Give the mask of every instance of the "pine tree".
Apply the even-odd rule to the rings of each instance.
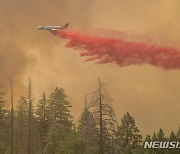
[[[121,124],[119,128],[118,129],[118,134],[117,132],[118,137],[118,141],[120,146],[120,150],[122,153],[125,152],[127,147],[133,149],[134,149],[138,146],[140,145],[142,137],[140,134],[140,132],[135,123],[135,121],[133,117],[127,112],[128,113],[124,114],[123,118],[121,120]]]
[[[28,135],[27,137],[28,121],[28,103],[25,97],[23,96],[21,96],[18,102],[18,105],[16,113],[15,127],[16,133],[16,140],[15,138],[16,142],[16,151],[18,154],[22,154],[27,153],[27,143]]]
[[[70,108],[72,107],[67,99],[67,97],[64,91],[64,89],[60,88],[55,88],[54,92],[51,93],[49,98],[48,111],[48,120],[51,121],[51,126],[48,133],[46,148],[46,153],[50,153],[54,154],[60,152],[58,153],[63,153],[65,149],[66,141],[67,138],[72,135],[73,127],[72,121],[72,117],[70,113]],[[71,148],[70,147],[65,150],[71,150]],[[64,152],[66,153],[70,152],[68,151]]]
[[[41,149],[40,140],[39,142],[40,139],[37,128],[37,120],[34,113],[34,102],[35,102],[33,98],[33,87],[31,78],[29,76],[28,84],[27,89],[28,87],[27,94],[27,99],[26,99],[28,103],[28,132],[27,149],[27,153],[30,154],[34,154],[39,153],[39,150]]]
[[[64,91],[64,89],[56,87],[54,91],[50,94],[48,108],[49,119],[47,119],[53,123],[59,124],[64,127],[69,128],[73,127],[72,126],[72,117],[70,113],[70,108],[72,107],[67,99],[67,97]]]
[[[81,117],[79,121],[78,130],[79,137],[80,141],[80,151],[81,153],[86,154],[97,153],[98,149],[97,146],[98,142],[97,138],[98,138],[97,134],[98,132],[96,128],[96,125],[95,120],[92,114],[89,110],[87,106],[87,103],[85,98],[85,106],[81,115]]]
[[[180,142],[180,126],[179,128],[176,135],[177,140],[179,140]]]
[[[154,132],[152,137],[152,141],[158,141],[158,139],[156,133]]]
[[[160,127],[158,134],[157,132],[157,137],[158,141],[165,141],[165,136],[164,132]]]
[[[146,137],[143,144],[143,146],[145,142],[149,142],[150,143],[151,142],[151,138],[150,135],[146,135]],[[151,154],[152,152],[152,150],[148,148],[147,148],[143,150],[145,151],[144,152],[147,154]]]
[[[153,141],[157,142],[158,140],[156,133],[154,132],[152,136],[152,141]],[[152,149],[153,154],[154,153],[157,153],[157,149],[153,148],[155,149]]]
[[[7,110],[4,109],[5,105],[4,95],[6,94],[2,91],[2,86],[0,86],[0,150],[3,154],[4,153],[7,145],[7,137],[6,139],[7,135],[7,129],[6,122]]]
[[[45,141],[47,135],[49,123],[48,125],[48,112],[47,108],[48,104],[48,100],[47,100],[45,92],[43,92],[41,99],[38,101],[37,110],[36,112],[38,124],[38,131],[41,139],[42,149],[42,154],[44,153]]]
[[[172,131],[169,138],[169,141],[177,141],[176,135],[175,135],[174,131]]]
[[[11,85],[11,154],[14,154],[14,101],[13,94],[12,81],[10,81]]]
[[[12,136],[11,131],[11,118],[12,118],[11,114],[11,110],[5,110],[7,111],[6,114],[5,119],[5,123],[4,124],[6,125],[2,126],[5,128],[4,134],[5,140],[3,141],[5,146],[5,150],[4,153],[2,152],[4,154],[8,154],[6,153],[10,154],[11,152],[11,146],[12,138],[11,134]]]
[[[145,142],[151,142],[151,138],[150,135],[146,135],[146,137],[144,141]]]
[[[163,142],[161,141],[166,141],[165,135],[163,130],[160,128],[158,133],[157,134],[157,141]],[[157,149],[157,153],[162,154],[166,153],[165,152],[165,150],[163,149],[159,149],[161,148]]]
[[[20,154],[24,154],[28,153],[28,142],[27,142],[29,138],[28,133],[29,129],[29,104],[28,99],[23,96],[21,96],[18,102],[18,104],[17,109],[15,113],[16,113],[15,126],[15,148],[16,153]],[[34,115],[32,115],[31,120],[31,143],[30,152],[34,154],[39,154],[39,153],[41,146],[40,141],[39,134],[37,130],[37,123],[35,118]]]
[[[172,142],[177,141],[176,135],[175,135],[174,131],[172,131],[168,140],[169,141],[174,141]],[[179,152],[179,149],[173,149],[175,148],[167,150],[165,151],[168,151],[168,154],[175,154]]]

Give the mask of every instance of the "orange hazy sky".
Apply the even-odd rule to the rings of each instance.
[[[134,117],[139,128],[143,134],[150,134],[162,127],[167,134],[172,130],[176,131],[180,125],[179,121],[180,97],[180,70],[165,70],[148,65],[121,67],[114,65],[100,65],[93,62],[83,63],[84,58],[79,57],[79,52],[63,47],[67,41],[53,36],[48,31],[36,31],[35,27],[39,25],[61,25],[68,21],[71,23],[70,28],[104,28],[117,30],[135,34],[146,34],[156,38],[159,42],[167,44],[170,46],[179,47],[180,37],[179,27],[180,27],[180,0],[153,0],[149,1],[145,0],[97,0],[63,0],[59,1],[53,0],[33,0],[29,1],[17,0],[0,0],[0,74],[0,83],[3,84],[7,94],[9,93],[9,77],[13,78],[15,96],[17,101],[20,94],[25,92],[25,86],[30,75],[33,79],[35,94],[35,98],[37,101],[44,90],[49,94],[56,86],[64,88],[73,107],[72,112],[76,123],[77,122],[83,107],[84,99],[85,95],[91,93],[96,85],[98,77],[107,84],[107,88],[113,100],[113,105],[116,113],[117,119],[120,119],[125,112],[130,112]],[[7,97],[7,105],[9,103]]]

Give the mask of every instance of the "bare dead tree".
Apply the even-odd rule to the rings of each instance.
[[[100,154],[104,154],[107,147],[108,146],[111,144],[111,153],[113,153],[113,150],[112,150],[115,132],[117,129],[117,121],[115,117],[114,111],[112,107],[112,100],[109,96],[109,94],[105,88],[105,84],[101,82],[100,78],[98,81],[98,85],[95,89],[95,90],[92,94],[91,99],[89,104],[89,108],[93,114],[93,115],[96,120],[97,127],[99,131],[99,136],[100,150]]]
[[[28,154],[31,154],[31,129],[32,115],[32,99],[33,101],[32,96],[32,81],[30,77],[29,76],[28,89],[28,101],[29,105],[28,116]]]

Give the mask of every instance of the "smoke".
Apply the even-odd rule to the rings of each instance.
[[[65,23],[69,21],[74,24],[81,27],[81,26],[85,27],[91,23],[89,15],[91,11],[91,4],[92,3],[88,2],[89,6],[86,9],[86,13],[81,13],[82,8],[84,8],[84,4],[81,4],[81,0],[75,2],[71,0],[51,1],[50,0],[30,1],[26,2],[22,0],[17,0],[16,2],[12,0],[4,1],[4,0],[0,1],[0,19],[1,17],[0,28],[1,33],[0,42],[0,73],[1,71],[0,80],[0,85],[3,85],[5,91],[9,91],[9,78],[12,78],[16,93],[22,93],[22,87],[24,87],[28,76],[32,76],[32,80],[39,80],[34,77],[33,73],[42,71],[42,67],[37,70],[41,62],[41,59],[44,59],[43,67],[50,59],[50,61],[54,59],[53,55],[55,51],[53,50],[55,45],[59,44],[59,41],[51,40],[48,37],[49,34],[46,32],[40,32],[35,30],[35,27],[39,25],[60,25]],[[47,66],[45,71],[49,69]]]
[[[88,93],[96,83],[96,79],[99,77],[108,84],[108,89],[114,100],[113,104],[116,110],[117,116],[121,117],[122,114],[128,111],[132,113],[138,121],[137,122],[141,127],[142,132],[149,133],[161,127],[166,128],[169,132],[174,128],[178,127],[177,121],[171,119],[178,117],[179,101],[180,103],[179,94],[180,76],[179,71],[174,70],[166,72],[149,66],[135,67],[134,66],[120,69],[117,67],[107,67],[90,63],[83,65],[79,57],[63,47],[64,40],[60,40],[56,37],[52,38],[48,32],[44,31],[36,31],[35,27],[41,25],[62,25],[66,22],[71,22],[70,27],[90,28],[92,27],[96,28],[101,27],[108,29],[120,29],[129,33],[148,34],[154,37],[162,37],[163,41],[171,46],[178,46],[180,41],[179,32],[180,22],[179,18],[180,8],[180,0],[175,0],[171,1],[167,0],[158,0],[154,1],[140,0],[135,1],[129,0],[101,0],[97,1],[93,0],[41,0],[37,1],[11,0],[0,0],[0,30],[1,34],[0,41],[0,85],[2,84],[6,93],[9,94],[9,76],[13,81],[13,86],[14,92],[17,96],[15,99],[18,100],[18,96],[24,92],[26,81],[30,75],[33,81],[35,93],[39,97],[42,91],[51,92],[55,86],[64,87],[73,106],[73,116],[78,119],[81,106],[84,99],[81,94]],[[132,39],[126,39],[127,33],[121,34],[114,32],[110,32],[106,30],[93,30],[93,32],[84,32],[80,34],[98,33],[98,37],[115,38],[122,38],[127,41],[143,42],[145,39],[148,43],[147,37],[141,36],[127,36]],[[153,43],[157,44],[158,40]],[[39,98],[35,97],[36,101]],[[171,102],[171,107],[168,106]],[[152,110],[154,114],[151,114]]]
[[[102,64],[111,63],[116,64],[122,67],[129,65],[133,65],[148,64],[166,69],[180,69],[180,53],[177,49],[172,47],[168,47],[152,43],[153,41],[146,36],[142,36],[132,35],[122,32],[115,31],[109,30],[99,30],[100,33],[98,33],[98,30],[95,31],[96,35],[91,33],[86,33],[86,31],[81,32],[76,30],[65,30],[61,31],[50,31],[55,35],[69,40],[65,47],[72,48],[76,50],[82,50],[80,56],[89,56],[85,61],[97,60],[96,64],[97,63]],[[103,32],[107,34],[111,34],[111,36],[102,36]],[[147,40],[144,43],[143,40]]]

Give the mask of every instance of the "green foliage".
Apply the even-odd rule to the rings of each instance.
[[[0,123],[3,124],[4,122],[7,111],[4,109],[5,105],[5,102],[4,97],[5,93],[1,91],[2,89],[1,85],[0,88]]]
[[[144,141],[144,142],[146,141],[150,142],[151,141],[160,141],[158,142],[167,141],[165,142],[172,141],[179,141],[178,139],[179,129],[176,136],[173,130],[168,138],[167,135],[166,137],[164,131],[160,128],[157,134],[154,132],[152,136],[152,140],[150,137],[150,135],[147,135]],[[178,149],[162,149],[158,148],[160,149],[156,148],[158,149],[144,149],[144,154],[179,154],[180,152],[180,150]]]
[[[136,126],[134,118],[127,112],[123,117],[121,120],[121,124],[119,128],[118,127],[117,137],[118,135],[117,140],[117,141],[120,147],[120,151],[123,152],[127,150],[128,149],[128,151],[132,151],[130,150],[129,149],[136,149],[136,147],[140,145],[142,137],[139,130]]]
[[[72,132],[74,132],[73,130],[72,117],[70,113],[70,108],[72,107],[67,99],[64,89],[60,88],[55,88],[54,92],[51,93],[49,98],[49,102],[47,107],[48,111],[48,115],[47,120],[49,120],[51,125],[49,129],[49,130],[46,142],[47,142],[45,151],[47,152],[45,153],[68,153],[74,149],[74,146],[75,142],[73,142],[74,137]],[[68,139],[72,140],[71,141],[71,145],[70,142],[67,142]]]
[[[179,140],[180,142],[180,128],[179,126],[176,136],[177,140]]]
[[[135,147],[132,145],[128,144],[126,147],[125,152],[125,154],[144,154],[144,150],[140,145]]]
[[[158,133],[157,134],[157,140],[155,141],[166,141],[166,139],[164,131],[160,128]],[[164,154],[166,150],[167,152],[167,149],[166,149],[156,149],[152,150],[160,154]]]
[[[176,136],[174,132],[175,131],[172,131],[168,139],[168,141],[178,141]],[[171,154],[173,154],[180,153],[180,151],[177,149],[168,149],[168,153]]]
[[[157,134],[157,140],[160,141],[165,141],[165,136],[164,131],[160,128],[158,133]]]
[[[144,146],[144,142],[151,142],[151,139],[150,135],[147,135],[143,143]],[[151,154],[152,152],[152,150],[147,148],[148,149],[144,149],[144,152],[147,154]]]
[[[150,142],[151,140],[151,139],[150,135],[147,135],[145,139],[145,142]]]
[[[169,138],[169,141],[177,141],[176,135],[175,135],[174,131],[172,131]]]
[[[156,133],[154,132],[152,137],[152,141],[157,141],[158,139]]]
[[[42,153],[43,153],[45,146],[46,143],[45,140],[46,139],[49,126],[50,121],[49,123],[48,118],[48,111],[47,106],[48,108],[48,103],[49,103],[46,97],[46,95],[44,91],[43,93],[40,100],[38,102],[36,113],[37,117],[38,127],[37,125],[38,132],[40,136],[41,142],[41,147],[42,147],[41,149]]]
[[[54,122],[63,126],[70,129],[71,127],[72,129],[72,117],[70,113],[70,108],[72,107],[67,99],[67,97],[64,91],[64,89],[56,87],[54,91],[50,94],[48,108],[49,119],[47,119],[53,123]]]
[[[16,140],[16,145],[18,150],[16,151],[20,154],[22,154],[26,152],[27,150],[27,137],[28,121],[28,104],[24,96],[21,96],[18,102],[18,107],[16,113],[16,119],[15,124],[16,134],[15,132]]]
[[[16,111],[15,128],[14,132],[15,136],[15,140],[14,142],[15,150],[18,154],[22,154],[27,153],[27,149],[28,135],[28,104],[27,99],[23,96],[21,96],[18,102],[18,106]],[[31,149],[33,153],[35,153],[39,151],[40,144],[39,143],[39,133],[37,131],[37,122],[35,117],[33,115],[31,121],[32,124],[31,129],[32,147]]]
[[[48,153],[57,154],[62,153],[60,154],[75,153],[76,151],[77,141],[77,138],[75,130],[71,129],[68,130],[64,127],[59,124],[57,124],[52,126],[48,133],[48,136],[46,141],[47,145],[46,143],[45,153],[50,154]]]
[[[6,131],[9,131],[5,128],[7,128],[7,112],[4,107],[5,107],[5,102],[4,97],[5,93],[3,92],[2,91],[2,86],[0,86],[0,150],[3,154],[5,152],[7,145],[8,139],[7,141],[8,137],[7,139],[8,132]]]
[[[81,117],[79,121],[78,130],[79,148],[81,153],[82,152],[83,154],[98,153],[99,148],[98,146],[99,142],[98,129],[97,131],[95,120],[92,113],[89,111],[87,106],[85,104],[85,107],[81,115]]]
[[[115,114],[112,108],[111,100],[103,84],[99,79],[99,84],[93,95],[87,107],[86,103],[82,113],[77,128],[75,128],[71,114],[71,109],[72,107],[63,88],[55,88],[53,92],[47,97],[44,91],[39,101],[34,105],[38,108],[33,108],[33,104],[36,103],[30,96],[28,99],[23,96],[20,97],[16,108],[14,114],[14,153],[19,154],[27,154],[28,145],[29,112],[31,115],[31,123],[30,127],[31,133],[30,154],[98,154],[102,153],[101,146],[103,149],[103,154],[174,154],[178,154],[180,153],[179,149],[143,149],[142,137],[133,117],[128,112],[122,117],[120,126],[116,121]],[[5,110],[5,102],[4,97],[5,93],[3,93],[0,86],[0,154],[7,154],[11,153],[11,114],[10,110]],[[156,134],[154,131],[153,136],[147,135],[143,143],[146,141],[180,141],[180,127],[176,134],[172,131],[169,137],[165,136],[164,131],[160,128]],[[33,102],[31,108],[29,105]],[[32,95],[32,92],[28,93]]]

